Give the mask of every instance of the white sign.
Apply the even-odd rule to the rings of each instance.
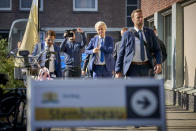
[[[29,84],[28,91],[28,101],[29,105],[28,116],[28,129],[33,130],[37,128],[66,127],[103,126],[122,126],[133,125],[137,126],[144,125],[153,125],[162,126],[165,130],[165,116],[164,95],[163,80],[149,79],[139,79],[117,80],[108,79],[100,80],[83,80],[62,80],[40,81],[36,81],[32,80]]]

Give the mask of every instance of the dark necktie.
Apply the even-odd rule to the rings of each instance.
[[[101,51],[100,60],[102,62],[104,62],[104,53],[105,52]],[[104,44],[104,41],[102,37],[101,39],[101,46],[105,45]]]
[[[144,42],[142,32],[142,30],[138,30],[140,31],[137,33],[139,33],[140,43],[142,45],[140,45],[141,59],[143,62],[145,60],[144,47]]]
[[[50,57],[49,59],[50,53],[49,55],[50,46],[47,46],[46,58],[45,67],[49,69],[49,61]]]

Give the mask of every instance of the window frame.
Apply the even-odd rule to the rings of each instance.
[[[152,28],[152,25],[154,26],[154,16],[150,17],[152,18],[147,19],[149,29],[150,28]],[[153,24],[152,24],[152,23],[153,23]]]
[[[22,0],[20,0],[19,3],[19,10],[22,11],[30,11],[31,7],[29,8],[22,8]],[[40,0],[40,10],[38,11],[43,11],[43,0]],[[32,1],[33,1],[34,0],[32,0]]]
[[[12,10],[12,0],[10,0],[10,7],[9,8],[5,7],[7,8],[1,8],[0,6],[0,11],[8,11]]]
[[[126,17],[125,25],[128,27],[133,27],[134,25],[131,19],[131,14],[129,14],[127,13],[128,9],[128,7],[133,7],[131,8],[136,7],[137,10],[138,6],[138,2],[137,0],[137,4],[128,4],[128,0],[126,0],[125,3],[125,19]],[[130,22],[129,23],[129,21],[130,21]]]
[[[85,11],[94,12],[98,11],[98,0],[95,0],[95,8],[77,8],[75,7],[76,1],[77,0],[73,0],[73,11]]]
[[[170,14],[171,20],[171,24],[172,22],[172,10],[170,9],[162,13],[161,14],[163,18],[163,32],[164,32],[163,36],[163,40],[164,42],[167,49],[167,56],[168,54],[166,61],[164,63],[164,69],[165,69],[163,73],[166,81],[173,81],[174,77],[173,79],[174,69],[172,67],[173,60],[172,57],[172,52],[170,55],[170,50],[168,50],[173,48],[171,47],[172,48],[167,48],[169,46],[169,42],[168,44],[166,37],[167,39],[166,32],[167,29],[166,28],[167,23],[166,25],[166,19]],[[171,44],[170,46],[172,46],[172,23],[171,26],[171,39],[170,43],[171,41],[170,45]],[[168,70],[168,67],[166,66],[171,65],[171,70]],[[166,69],[167,67],[167,71]]]

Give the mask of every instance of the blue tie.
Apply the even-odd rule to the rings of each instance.
[[[104,52],[102,50],[100,56],[100,61],[103,62],[104,62]],[[105,45],[104,44],[103,37],[101,40],[101,46]]]
[[[143,62],[145,60],[144,47],[144,42],[142,32],[142,30],[139,30],[140,44],[142,45],[140,45],[141,59]]]

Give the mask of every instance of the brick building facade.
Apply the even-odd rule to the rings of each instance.
[[[196,55],[195,51],[196,47],[195,43],[196,39],[195,35],[196,31],[195,27],[196,19],[194,12],[196,12],[196,0],[141,0],[141,9],[143,10],[145,21],[146,26],[151,27],[155,25],[157,28],[158,33],[158,37],[163,41],[166,47],[168,56],[166,61],[163,65],[163,76],[165,80],[166,97],[169,104],[174,104],[179,105],[187,109],[196,111],[196,62],[194,56]]]
[[[161,11],[169,7],[173,4],[177,2],[181,1],[183,0],[142,0],[141,5],[141,7],[143,11],[144,18],[151,16],[156,12],[159,11]]]
[[[130,12],[138,7],[138,0],[120,0],[122,1],[116,0],[82,0],[84,1],[76,0],[60,0],[56,1],[52,0],[40,0],[40,11],[39,15],[41,34],[41,38],[44,39],[44,32],[50,29],[56,31],[57,35],[56,42],[61,42],[63,38],[63,33],[66,29],[70,29],[80,27],[85,31],[88,39],[89,40],[96,32],[94,28],[95,23],[101,20],[106,23],[108,27],[107,34],[112,36],[114,39],[114,41],[118,41],[120,38],[120,34],[119,32],[122,27],[132,26],[130,19]],[[0,0],[0,35],[3,36],[8,37],[8,35],[12,22],[18,19],[27,19],[29,15],[29,12],[32,0]],[[22,39],[22,35],[20,35],[20,39]]]

